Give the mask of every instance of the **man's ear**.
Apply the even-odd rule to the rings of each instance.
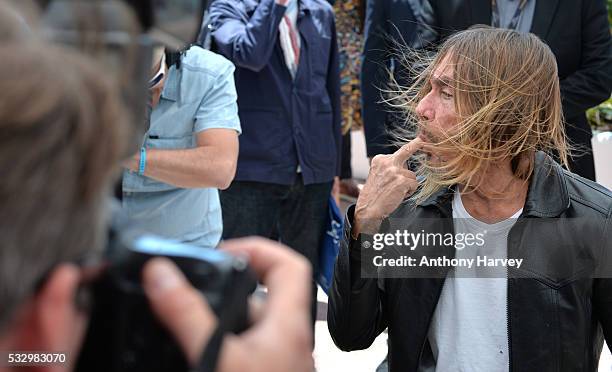
[[[0,341],[0,345],[14,351],[36,351],[59,352],[67,353],[67,365],[59,364],[46,370],[71,370],[71,366],[75,363],[80,349],[86,324],[86,315],[79,312],[75,304],[75,297],[79,286],[81,274],[77,266],[64,264],[55,268],[50,274],[40,290],[35,295],[20,306],[7,330],[7,334]]]

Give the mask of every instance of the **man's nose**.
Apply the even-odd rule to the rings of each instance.
[[[432,120],[434,116],[433,111],[429,102],[430,100],[429,101],[430,94],[427,94],[426,96],[422,98],[420,102],[418,103],[415,111],[419,118],[420,119],[424,121],[428,121]]]

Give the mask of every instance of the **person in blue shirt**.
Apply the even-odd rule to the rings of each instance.
[[[234,81],[234,66],[221,56],[199,47],[193,46],[180,55],[177,63],[167,66],[164,50],[156,50],[150,84],[152,110],[150,120],[150,126],[143,139],[142,149],[125,163],[122,185],[123,194],[122,205],[129,218],[148,231],[169,238],[207,248],[215,248],[220,241],[222,229],[222,218],[218,190],[228,187],[235,174],[238,150],[238,136],[241,130],[237,111],[236,92]]]
[[[341,150],[341,130],[339,64],[333,8],[324,0],[214,0],[210,8],[210,26],[214,49],[235,63],[239,111],[243,132],[240,138],[240,150],[236,176],[229,188],[221,193],[225,238],[253,235],[277,238],[307,257],[313,266],[313,273],[317,272],[318,250],[325,232],[328,204],[334,178],[339,175]],[[316,307],[316,285],[313,284],[313,320]]]

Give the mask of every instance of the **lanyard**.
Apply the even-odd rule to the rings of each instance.
[[[506,28],[516,30],[520,16],[528,0],[520,0],[519,6],[517,8],[515,13]],[[497,0],[492,0],[492,26],[497,28],[501,27],[500,22],[500,17],[498,8],[497,4]]]

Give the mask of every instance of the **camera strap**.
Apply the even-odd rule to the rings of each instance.
[[[220,327],[218,325],[209,339],[209,340],[203,353],[199,364],[193,372],[214,372],[216,369],[224,334]]]

